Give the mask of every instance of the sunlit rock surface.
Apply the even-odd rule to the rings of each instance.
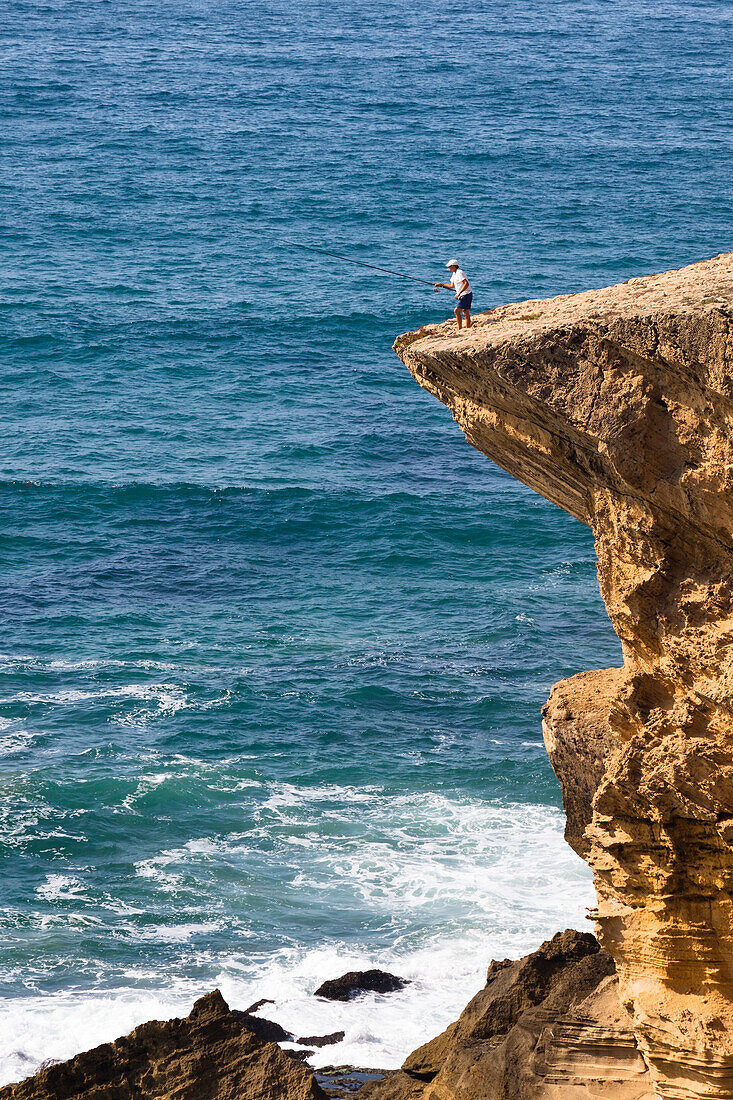
[[[621,1004],[653,1082],[653,1095],[666,1098],[733,1097],[733,648],[733,254],[725,255],[686,268],[576,295],[509,305],[480,316],[472,330],[457,333],[453,322],[400,336],[394,347],[417,381],[449,407],[470,443],[522,481],[592,528],[595,537],[601,594],[623,647],[624,668],[583,673],[554,687],[544,715],[546,744],[563,790],[568,820],[567,839],[593,869],[598,900],[595,916],[600,943],[616,962]],[[451,1088],[433,1094],[443,1100],[465,1094]],[[555,1097],[549,1082],[531,1095]]]

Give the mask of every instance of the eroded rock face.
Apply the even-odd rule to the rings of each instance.
[[[188,1100],[325,1100],[325,1094],[315,1081],[311,1070],[283,1053],[274,1043],[262,1041],[247,1029],[247,1013],[230,1011],[219,990],[197,1000],[189,1017],[162,1022],[152,1021],[141,1025],[125,1037],[83,1053],[64,1063],[50,1066],[23,1082],[0,1089],[0,1100]]]
[[[473,329],[457,336],[454,325],[434,326],[398,339],[395,348],[418,382],[448,405],[471,443],[512,474],[592,528],[596,542],[600,590],[623,649],[624,668],[582,674],[556,686],[545,710],[545,741],[563,790],[568,817],[567,838],[593,869],[598,899],[596,918],[600,942],[616,961],[621,994],[659,1097],[687,1100],[698,1097],[733,1097],[733,393],[733,253],[675,271],[577,295],[510,305],[482,315]]]
[[[571,930],[559,934],[524,959],[491,963],[486,984],[447,1031],[408,1056],[400,1072],[363,1091],[364,1100],[529,1100],[589,1100],[603,1096],[619,1100],[651,1100],[652,1094],[648,1071],[638,1051],[629,1016],[620,1005],[613,961],[592,935]]]

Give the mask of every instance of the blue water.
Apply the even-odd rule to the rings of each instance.
[[[621,660],[598,595],[590,533],[471,451],[445,409],[417,387],[390,350],[395,334],[450,313],[449,296],[281,245],[283,235],[432,279],[454,253],[473,279],[476,308],[595,286],[693,261],[732,248],[731,4],[477,0],[458,9],[437,1],[258,2],[6,1],[0,26],[2,401],[0,412],[3,577],[0,694],[2,805],[0,1080],[17,1079],[48,1057],[64,1057],[150,1017],[186,1010],[195,996],[219,984],[234,1005],[271,995],[276,1018],[301,1033],[346,1026],[346,1040],[323,1059],[390,1066],[448,1022],[477,987],[490,957],[525,951],[561,926],[579,924],[591,896],[587,872],[563,843],[559,792],[541,743],[539,710],[554,680]],[[309,998],[318,982],[354,965],[388,965],[414,980],[404,993],[333,1010]]]

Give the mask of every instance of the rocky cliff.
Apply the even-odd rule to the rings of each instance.
[[[188,1017],[161,1022],[151,1021],[136,1028],[129,1035],[80,1054],[67,1062],[51,1065],[26,1080],[0,1089],[0,1100],[326,1100],[326,1095],[313,1078],[312,1071],[284,1053],[276,1044],[258,1037],[250,1030],[264,1022],[251,1019],[247,1013],[230,1010],[218,989],[197,1001]]]
[[[600,590],[623,647],[624,667],[583,672],[555,686],[544,709],[544,739],[564,794],[568,841],[593,869],[598,900],[595,916],[598,938],[568,930],[522,960],[491,964],[486,985],[449,1029],[410,1055],[401,1070],[359,1091],[364,1100],[707,1100],[733,1097],[733,306],[733,253],[677,271],[577,295],[505,306],[478,317],[476,327],[458,334],[452,322],[403,335],[394,346],[418,382],[448,405],[469,441],[499,465],[592,528],[596,541]],[[227,1007],[219,993],[200,999],[187,1019],[144,1024],[127,1036],[0,1090],[0,1100],[228,1100],[316,1100],[327,1096],[309,1069],[270,1043],[283,1029]]]
[[[592,1097],[612,1097],[616,1100],[651,1100],[649,1073],[638,1050],[627,1012],[621,1007],[613,960],[590,934],[567,930],[519,961],[491,962],[485,987],[472,999],[457,1022],[408,1057],[401,1070],[359,1092],[359,1100],[534,1100],[588,1100]]]
[[[543,715],[546,745],[563,790],[568,822],[567,839],[593,869],[598,901],[595,917],[600,943],[616,963],[621,1014],[626,1016],[658,1098],[733,1097],[733,351],[733,253],[671,273],[640,278],[606,289],[506,306],[480,316],[472,329],[457,333],[453,322],[400,336],[394,347],[417,381],[449,407],[469,442],[517,478],[592,528],[596,542],[600,591],[623,648],[624,668],[582,673],[555,686]],[[434,1096],[449,1100],[464,1093],[448,1084]],[[531,1095],[555,1097],[549,1083]],[[596,1083],[586,1095],[607,1095]]]

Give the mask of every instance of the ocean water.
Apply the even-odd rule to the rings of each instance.
[[[1,341],[0,486],[2,505],[0,1020],[0,1081],[11,1081],[150,1019],[188,1011],[194,997],[218,985],[236,1008],[269,996],[268,1013],[299,1035],[345,1028],[345,1042],[319,1052],[318,1061],[389,1067],[449,1022],[478,987],[490,958],[521,954],[564,926],[582,927],[592,896],[588,872],[563,842],[559,791],[542,746],[539,710],[554,680],[621,660],[598,594],[590,532],[472,452],[446,410],[414,384],[390,349],[395,334],[450,313],[448,295],[291,248],[284,236],[433,280],[455,253],[473,280],[477,310],[509,300],[567,292],[684,264],[732,248],[731,4],[475,0],[456,9],[436,0],[315,2],[90,0],[5,0],[0,28]],[[412,980],[402,993],[333,1006],[310,996],[319,982],[356,966],[385,966]]]

